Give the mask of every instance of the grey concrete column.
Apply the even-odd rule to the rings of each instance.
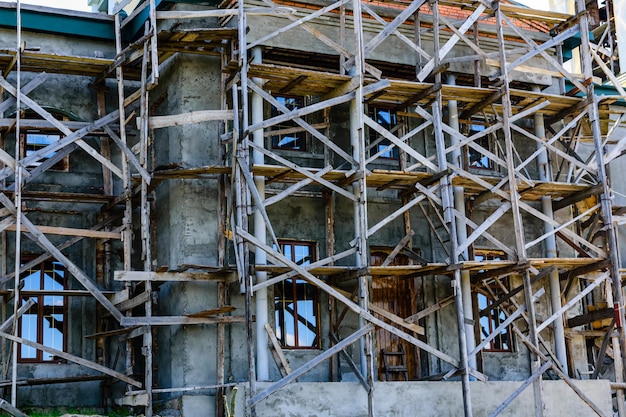
[[[468,355],[476,346],[475,334],[473,322],[466,319],[473,317],[473,303],[471,289],[470,272],[463,270],[460,275],[460,286],[462,295],[464,314],[466,321],[466,336]],[[457,100],[448,100],[448,125],[456,131],[460,131],[459,125]],[[463,187],[455,186],[453,190],[454,206],[456,210],[464,216],[466,215],[464,189]],[[467,239],[467,226],[464,218],[456,218],[457,246]],[[451,152],[452,163],[457,166],[462,166],[462,155],[460,147]],[[475,369],[477,368],[477,363],[476,354],[468,358],[469,366]],[[454,74],[447,75],[447,83],[450,85],[455,85],[456,78]],[[459,143],[458,137],[451,137],[451,146]],[[463,253],[464,260],[469,260],[468,252],[466,249]]]
[[[563,368],[563,373],[568,374],[567,354],[563,319],[559,318],[553,322],[555,350],[556,356]],[[558,311],[562,306],[560,291],[561,291],[558,270],[555,269],[549,276],[550,297],[552,311]],[[539,181],[552,181],[551,171],[547,151],[540,143],[536,146],[541,150],[537,157],[539,176]],[[557,258],[556,236],[552,234],[545,239],[545,256],[548,258]],[[535,131],[535,135],[540,138],[545,138],[545,127],[542,113],[536,113],[534,117]],[[545,195],[541,200],[543,213],[550,218],[554,217],[551,197]],[[548,222],[544,222],[544,232],[549,233],[553,232],[554,226]],[[533,91],[540,91],[540,87],[534,87]]]
[[[256,373],[258,381],[266,381],[270,379],[269,372],[269,351],[267,334],[264,325],[269,322],[268,290],[264,288],[255,292],[256,320]],[[251,116],[252,124],[263,121],[263,98],[254,91],[251,95]],[[267,235],[265,223],[260,210],[255,210],[254,215],[254,236],[265,244]],[[265,199],[265,181],[263,176],[254,176],[254,182],[261,199]],[[258,146],[264,148],[264,138],[262,129],[257,129],[252,133],[253,143]],[[255,251],[255,264],[262,265],[267,263],[266,253],[258,247]],[[252,155],[253,165],[264,165],[264,154],[254,149]],[[251,62],[256,63],[262,63],[261,48],[253,48]],[[267,281],[267,272],[255,272],[256,283]],[[261,84],[261,80],[252,80]]]

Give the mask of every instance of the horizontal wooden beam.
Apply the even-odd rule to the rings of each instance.
[[[30,340],[19,337],[0,331],[0,336],[15,342],[49,353],[53,355],[72,362],[95,370],[102,373],[113,377],[136,387],[142,388],[142,383],[135,380],[121,373],[83,358],[37,343]]]
[[[576,316],[572,318],[568,319],[567,323],[570,328],[579,326],[584,325],[590,324],[595,321],[598,321],[604,319],[608,319],[613,318],[615,313],[613,308],[603,308],[580,315]]]
[[[123,317],[121,321],[121,326],[139,326],[148,325],[157,326],[180,325],[205,324],[232,323],[245,323],[245,316],[228,316],[206,317],[199,318],[195,317],[179,316],[162,316],[138,317]]]
[[[70,236],[76,236],[103,239],[114,239],[121,240],[121,233],[117,232],[100,231],[87,229],[82,229],[62,227],[58,227],[37,225],[37,229],[44,234],[48,234]],[[16,225],[11,225],[4,230],[12,231],[16,231]]]
[[[195,272],[191,272],[187,271],[183,272],[163,272],[141,271],[114,271],[114,279],[117,281],[142,281],[165,282],[211,281],[230,282],[236,281],[235,273],[230,271],[210,272],[211,271]]]
[[[148,118],[148,127],[151,129],[155,129],[176,126],[199,123],[211,121],[216,121],[233,120],[234,114],[232,110],[205,110],[201,111],[194,111],[181,114],[161,116],[153,116]],[[140,118],[137,118],[137,124],[141,123]]]

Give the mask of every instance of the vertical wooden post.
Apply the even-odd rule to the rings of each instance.
[[[125,199],[125,208],[124,212],[122,237],[123,241],[123,269],[127,271],[131,271],[132,241],[132,188],[130,180],[130,173],[127,157],[122,153],[121,159],[122,163],[121,165],[123,176],[122,181],[123,191]],[[116,68],[116,74],[118,93],[119,124],[120,126],[119,135],[122,143],[126,144],[127,140],[125,127],[126,123],[126,116],[124,103],[125,99],[124,76],[122,66],[118,65]],[[125,371],[127,375],[132,375],[133,370],[132,341],[127,339],[125,354]],[[121,23],[119,13],[114,16],[115,22],[115,29],[116,51],[118,55],[122,52]],[[131,297],[132,286],[130,282],[124,283]],[[127,310],[126,315],[128,316],[132,313]]]
[[[353,157],[359,165],[355,167],[360,174],[358,180],[353,183],[353,192],[358,201],[354,204],[354,227],[358,250],[356,256],[356,266],[361,268],[369,265],[369,253],[367,243],[367,199],[365,153],[363,90],[364,68],[364,50],[361,0],[353,0],[354,59],[354,76],[358,81],[355,98],[350,102],[350,129]],[[368,382],[369,387],[368,396],[368,417],[374,417],[374,358],[372,332],[368,332],[361,340],[360,349],[361,355],[361,369]],[[359,304],[364,310],[369,311],[369,284],[372,276],[362,274],[359,278]],[[363,318],[359,317],[359,326],[365,328],[366,324]]]
[[[15,268],[14,283],[13,316],[14,317],[13,330],[14,335],[18,334],[18,326],[19,320],[17,312],[19,307],[20,293],[21,241],[22,209],[22,200],[21,196],[23,183],[23,167],[21,161],[23,154],[20,144],[21,100],[21,61],[22,49],[21,26],[21,1],[17,0],[16,4],[17,48],[16,52],[17,56],[16,69],[16,88],[17,92],[16,99],[15,145],[16,165],[14,203],[17,211],[16,216],[15,245],[14,268]],[[17,404],[17,375],[18,343],[14,341],[12,345],[11,405],[15,407]]]
[[[155,73],[158,78],[158,60],[154,52],[156,48],[155,41],[156,35],[149,39],[153,53],[149,56],[148,41],[144,42],[141,72],[141,82],[140,115],[141,119],[140,132],[140,144],[139,161],[143,168],[149,171],[148,158],[149,136],[148,120],[149,116],[149,91],[147,87],[147,78],[148,64],[150,60],[152,65],[153,83],[155,79]],[[142,177],[141,182],[141,209],[140,216],[142,251],[142,256],[144,263],[144,271],[152,271],[152,257],[150,233],[150,204],[148,200],[148,185]],[[152,417],[153,411],[153,397],[152,393],[153,377],[153,343],[152,326],[148,325],[148,329],[143,336],[143,345],[142,353],[144,357],[144,383],[148,400],[145,412],[146,417]],[[150,295],[144,305],[146,317],[152,317],[152,285],[150,279],[144,282],[145,292]],[[156,33],[156,26],[146,22],[145,34]],[[150,23],[155,24],[157,19],[151,19],[154,12],[154,0],[151,0],[151,16]]]
[[[597,170],[598,181],[604,188],[601,195],[602,221],[606,231],[607,249],[611,263],[609,269],[612,281],[613,305],[615,314],[616,326],[619,336],[619,344],[620,350],[614,349],[615,357],[621,354],[622,360],[626,357],[626,335],[623,293],[619,268],[620,263],[615,224],[612,218],[611,190],[609,184],[604,157],[604,147],[598,107],[598,100],[596,96],[594,82],[589,82],[587,88],[587,97],[591,99],[590,103],[587,108],[592,129]],[[584,0],[576,0],[577,12],[582,12],[579,22],[581,34],[581,44],[580,48],[583,74],[587,80],[593,77],[592,57],[589,46],[589,32],[582,32],[589,30],[588,20]],[[617,398],[621,398],[623,408],[624,391],[617,390],[622,392]],[[622,368],[622,381],[624,377]]]
[[[518,203],[520,198],[517,185],[514,158],[514,147],[513,143],[510,118],[512,114],[510,98],[509,76],[507,70],[506,54],[503,30],[503,19],[499,1],[495,1],[493,5],[496,21],[497,34],[499,47],[499,59],[501,67],[502,94],[503,115],[502,113],[503,131],[505,141],[506,165],[510,187],[511,205],[515,234],[517,261],[521,263],[527,262],[523,224]],[[530,336],[534,346],[538,347],[538,336],[536,332],[535,310],[533,300],[529,272],[525,270],[524,277],[524,290],[529,320],[529,328]],[[538,378],[533,381],[533,387],[535,403],[535,413],[537,417],[543,416],[544,412],[542,379]],[[531,352],[531,373],[535,373],[541,366],[539,358]]]
[[[472,417],[472,410],[470,388],[469,365],[465,319],[461,286],[461,271],[457,268],[454,273],[454,278],[452,282],[455,299],[459,348],[459,363],[462,374],[462,382],[464,413],[465,417]],[[451,264],[457,264],[459,260],[456,254],[458,243],[456,220],[454,213],[454,202],[453,189],[449,175],[445,175],[440,179],[442,204],[444,213],[444,219],[450,232],[450,242]],[[432,111],[438,168],[441,172],[447,170],[446,148],[442,124],[442,105],[443,99],[441,89],[436,92],[436,99],[432,105]],[[436,68],[440,66],[439,51],[440,32],[438,23],[439,17],[438,1],[431,1],[434,25],[434,63]],[[441,84],[441,73],[437,72],[435,76],[435,82]]]

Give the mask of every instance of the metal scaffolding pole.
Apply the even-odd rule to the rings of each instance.
[[[595,153],[598,180],[602,187],[602,191],[600,195],[601,203],[602,221],[605,229],[610,263],[609,270],[612,281],[613,305],[616,326],[619,337],[619,348],[614,347],[614,355],[621,354],[622,360],[626,357],[626,330],[624,326],[625,317],[621,277],[619,269],[620,263],[615,225],[613,221],[611,191],[609,184],[604,157],[605,152],[603,142],[598,105],[598,100],[596,96],[594,83],[590,82],[587,86],[587,97],[591,98],[587,108],[592,130]],[[589,26],[584,0],[577,0],[576,4],[578,12],[583,12],[579,21],[581,37],[580,51],[582,68],[584,76],[589,79],[593,76],[592,57],[589,46]],[[617,397],[623,401],[624,396],[623,392]],[[624,408],[621,403],[620,411]]]
[[[462,382],[464,413],[464,417],[473,417],[470,387],[470,375],[465,318],[463,294],[461,287],[461,271],[457,267],[454,272],[454,277],[452,284],[454,293],[457,322],[457,327],[459,347],[459,367],[462,374]],[[450,232],[450,265],[458,264],[459,258],[456,254],[458,243],[456,220],[454,212],[454,193],[449,174],[444,176],[440,179],[442,205],[444,214],[444,218]],[[442,107],[443,99],[441,89],[436,92],[436,98],[432,105],[432,114],[437,156],[437,163],[440,171],[446,171],[448,167],[445,150],[446,146],[443,132]],[[441,84],[441,73],[437,70],[440,64],[439,53],[439,40],[440,34],[439,25],[434,24],[434,67],[436,72],[435,79],[435,84]],[[439,17],[438,2],[431,2],[434,23],[438,21]]]

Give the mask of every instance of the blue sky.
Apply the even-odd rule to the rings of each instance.
[[[52,7],[67,9],[86,11],[91,11],[91,8],[88,4],[88,0],[21,0],[21,3],[26,4],[31,4]]]

